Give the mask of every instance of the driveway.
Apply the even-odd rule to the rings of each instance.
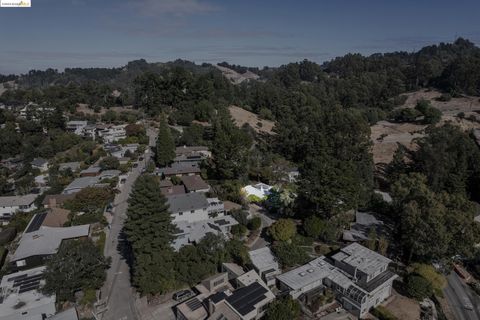
[[[462,279],[453,271],[447,278],[448,284],[444,290],[445,296],[453,312],[458,320],[480,320],[480,299],[471,289],[468,285],[464,283]],[[469,310],[465,308],[465,304],[469,304],[473,306],[473,310]]]

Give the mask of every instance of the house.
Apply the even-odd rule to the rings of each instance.
[[[157,169],[156,170],[155,174],[159,176],[161,176],[165,178],[170,178],[174,176],[180,177],[185,176],[199,175],[201,171],[199,166],[197,164],[191,163],[173,163],[171,166]]]
[[[250,320],[259,319],[263,317],[267,308],[269,303],[275,299],[275,296],[265,284],[261,281],[253,281],[249,284],[245,286],[242,286],[233,291],[227,290],[217,293],[209,297],[208,302],[209,319],[244,320]],[[245,274],[240,277],[245,277]]]
[[[84,134],[84,130],[88,123],[87,121],[68,121],[66,124],[66,131],[73,133],[79,136],[83,136]]]
[[[288,182],[293,183],[295,183],[300,175],[298,168],[292,168],[287,171],[287,178]]]
[[[133,154],[138,150],[139,144],[136,143],[132,144],[127,144],[122,146],[118,145],[111,145],[107,144],[103,147],[105,151],[109,153],[110,155],[115,157],[119,159],[124,157],[129,154],[127,153]]]
[[[165,196],[176,195],[185,193],[185,187],[182,185],[173,185],[173,183],[169,180],[162,180],[160,181],[160,185],[161,193]]]
[[[6,196],[0,197],[0,219],[10,219],[15,213],[20,211],[25,212],[29,212],[37,208],[34,202],[38,195],[34,194],[27,194],[29,195],[15,196]]]
[[[195,291],[199,293],[197,296],[187,301],[180,304],[175,307],[177,316],[177,319],[186,320],[202,320],[207,318],[208,312],[206,307],[203,302],[208,297],[220,291],[227,290],[234,290],[228,280],[228,275],[225,273],[219,273],[204,280],[199,284],[195,286]]]
[[[169,209],[172,215],[174,223],[181,221],[186,221],[190,223],[197,221],[207,220],[214,217],[224,216],[224,212],[223,203],[216,198],[208,198],[202,193],[188,193],[184,194],[179,194],[167,196],[167,202],[169,206]]]
[[[264,247],[259,249],[250,251],[248,253],[252,264],[256,272],[260,275],[262,279],[269,287],[274,286],[276,281],[275,277],[281,273],[280,267],[276,259],[268,247]]]
[[[235,263],[231,263],[225,262],[226,263],[222,263],[222,267],[221,268],[222,272],[226,272],[228,275],[228,279],[231,280],[235,279],[244,274],[245,272],[241,266]]]
[[[83,136],[87,138],[91,138],[91,139],[95,140],[96,134],[96,125],[88,125],[83,128]]]
[[[72,194],[78,192],[83,189],[89,187],[99,187],[101,186],[99,177],[95,177],[88,176],[84,177],[81,177],[74,180],[68,185],[63,190],[62,194]]]
[[[252,185],[248,185],[243,188],[242,189],[242,193],[243,192],[247,199],[257,199],[262,200],[266,198],[269,194],[272,187],[266,184],[262,183],[257,183],[259,184]]]
[[[173,161],[175,163],[198,163],[206,159],[211,157],[211,153],[208,149],[208,147],[200,146],[181,146],[176,148],[175,153],[176,155]]]
[[[389,193],[378,190],[374,190],[374,193],[380,195],[383,201],[384,201],[388,203],[392,203],[393,200],[390,194]]]
[[[31,161],[31,165],[33,169],[34,168],[38,169],[43,172],[48,170],[48,160],[47,160],[43,158],[35,158]]]
[[[122,139],[126,139],[126,131],[125,129],[127,125],[125,124],[121,124],[123,125],[116,125],[108,126],[105,128],[98,131],[98,135],[102,138],[104,143],[110,143],[117,142]]]
[[[375,230],[377,236],[383,235],[387,235],[390,231],[390,227],[382,221],[377,219],[373,214],[364,212],[356,211],[355,214],[355,223],[352,223],[349,230],[343,230],[343,240],[351,242],[360,241],[364,241],[369,238],[369,234],[371,230]]]
[[[60,163],[59,166],[58,170],[61,172],[62,171],[70,170],[73,172],[75,172],[80,169],[80,162],[67,162],[65,163]]]
[[[23,271],[16,272],[3,277],[0,284],[0,320],[43,320],[51,316],[55,315],[56,311],[55,305],[56,301],[55,295],[47,295],[41,292],[41,288],[46,284],[43,276],[46,266],[39,267]]]
[[[99,175],[101,171],[101,169],[100,167],[96,165],[93,165],[81,171],[80,174],[81,177],[94,177]]]
[[[307,300],[328,288],[336,294],[337,299],[345,309],[360,318],[364,317],[370,309],[377,306],[391,295],[393,280],[398,276],[387,269],[391,260],[375,252],[364,247],[357,243],[352,243],[330,257],[322,256],[300,267],[277,276],[278,283],[281,290],[289,294],[295,299]]]
[[[224,202],[223,200],[224,206],[224,208],[227,213],[233,211],[237,210],[241,210],[242,208],[243,207],[239,204],[226,200]]]
[[[98,177],[100,181],[104,179],[112,179],[120,176],[121,172],[120,170],[104,170],[106,171],[102,171],[100,175]]]
[[[46,208],[50,208],[61,207],[66,201],[71,200],[75,198],[75,194],[57,194],[55,195],[46,195],[42,203],[45,209]]]
[[[72,211],[65,209],[56,207],[48,210],[44,213],[41,213],[41,215],[44,215],[43,220],[41,224],[41,226],[52,227],[64,227],[65,225],[69,220],[69,216],[71,212]]]
[[[58,313],[46,319],[49,320],[79,320],[79,318],[76,310],[74,307]]]
[[[18,247],[10,258],[10,265],[13,270],[25,269],[37,266],[43,264],[47,257],[56,253],[64,240],[72,239],[85,238],[89,236],[90,229],[90,225],[83,225],[68,227],[50,227],[42,226],[45,217],[41,215],[35,215],[31,220],[20,240]]]
[[[182,175],[181,180],[186,189],[187,193],[196,192],[209,192],[210,190],[210,186],[199,176],[195,175],[193,176],[183,176]]]
[[[172,243],[172,247],[177,251],[182,247],[186,245],[197,243],[201,240],[208,234],[222,235],[227,240],[231,235],[231,227],[239,223],[231,216],[225,216],[218,218],[205,220],[192,222],[184,221],[179,221],[175,223],[176,229],[175,238]]]

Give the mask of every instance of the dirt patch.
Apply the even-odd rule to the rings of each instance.
[[[224,67],[222,66],[216,65],[215,67],[219,69],[225,77],[229,80],[234,84],[239,84],[245,81],[254,80],[258,80],[260,77],[256,74],[252,72],[249,69],[246,73],[241,74],[229,68]]]
[[[413,140],[424,136],[423,130],[427,127],[424,125],[420,125],[408,123],[393,123],[386,121],[381,121],[371,127],[371,137],[373,144],[372,150],[374,163],[376,164],[381,163],[388,163],[392,160],[399,143],[412,150],[416,149],[416,145]]]
[[[434,107],[440,109],[444,115],[456,116],[460,112],[464,112],[466,116],[473,113],[479,115],[474,111],[480,111],[480,102],[479,97],[470,96],[466,96],[455,98],[453,98],[449,101],[439,101],[435,100],[443,94],[441,92],[434,90],[419,90],[419,91],[408,93],[404,95],[408,97],[403,107],[415,107],[417,101],[422,99],[429,100]]]
[[[247,122],[257,133],[261,133],[274,134],[272,131],[275,124],[273,121],[265,120],[259,118],[258,115],[236,106],[230,106],[229,109],[231,115],[235,123],[238,127],[242,127]]]
[[[420,306],[418,302],[414,300],[401,295],[394,291],[393,291],[391,296],[385,304],[385,308],[389,310],[397,319],[408,320],[415,320],[420,319]]]

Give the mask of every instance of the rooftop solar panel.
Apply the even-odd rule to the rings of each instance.
[[[238,311],[241,315],[245,315],[254,309],[255,304],[265,299],[265,294],[267,291],[267,289],[257,282],[255,282],[248,286],[238,289],[230,296],[226,299],[229,304]]]
[[[28,233],[33,232],[39,230],[39,229],[43,223],[44,220],[47,215],[47,213],[38,213],[40,214],[36,214],[32,219],[25,233]]]
[[[38,289],[40,285],[40,284],[39,280],[38,282],[29,284],[29,285],[20,286],[19,291],[19,293],[23,293],[29,291]]]

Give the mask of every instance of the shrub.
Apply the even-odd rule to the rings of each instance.
[[[380,320],[396,320],[397,318],[387,309],[383,306],[380,305],[371,311],[372,314]]]
[[[421,301],[426,298],[432,296],[433,293],[433,289],[431,284],[428,280],[421,276],[417,274],[410,274],[407,279],[405,284],[406,286],[406,290],[409,296],[419,301]]]
[[[287,241],[291,239],[296,233],[296,225],[294,221],[290,219],[280,219],[272,225],[268,230],[269,235],[275,240],[280,241]]]
[[[261,218],[259,217],[253,217],[248,223],[248,228],[251,230],[258,230],[261,226],[262,225]]]

